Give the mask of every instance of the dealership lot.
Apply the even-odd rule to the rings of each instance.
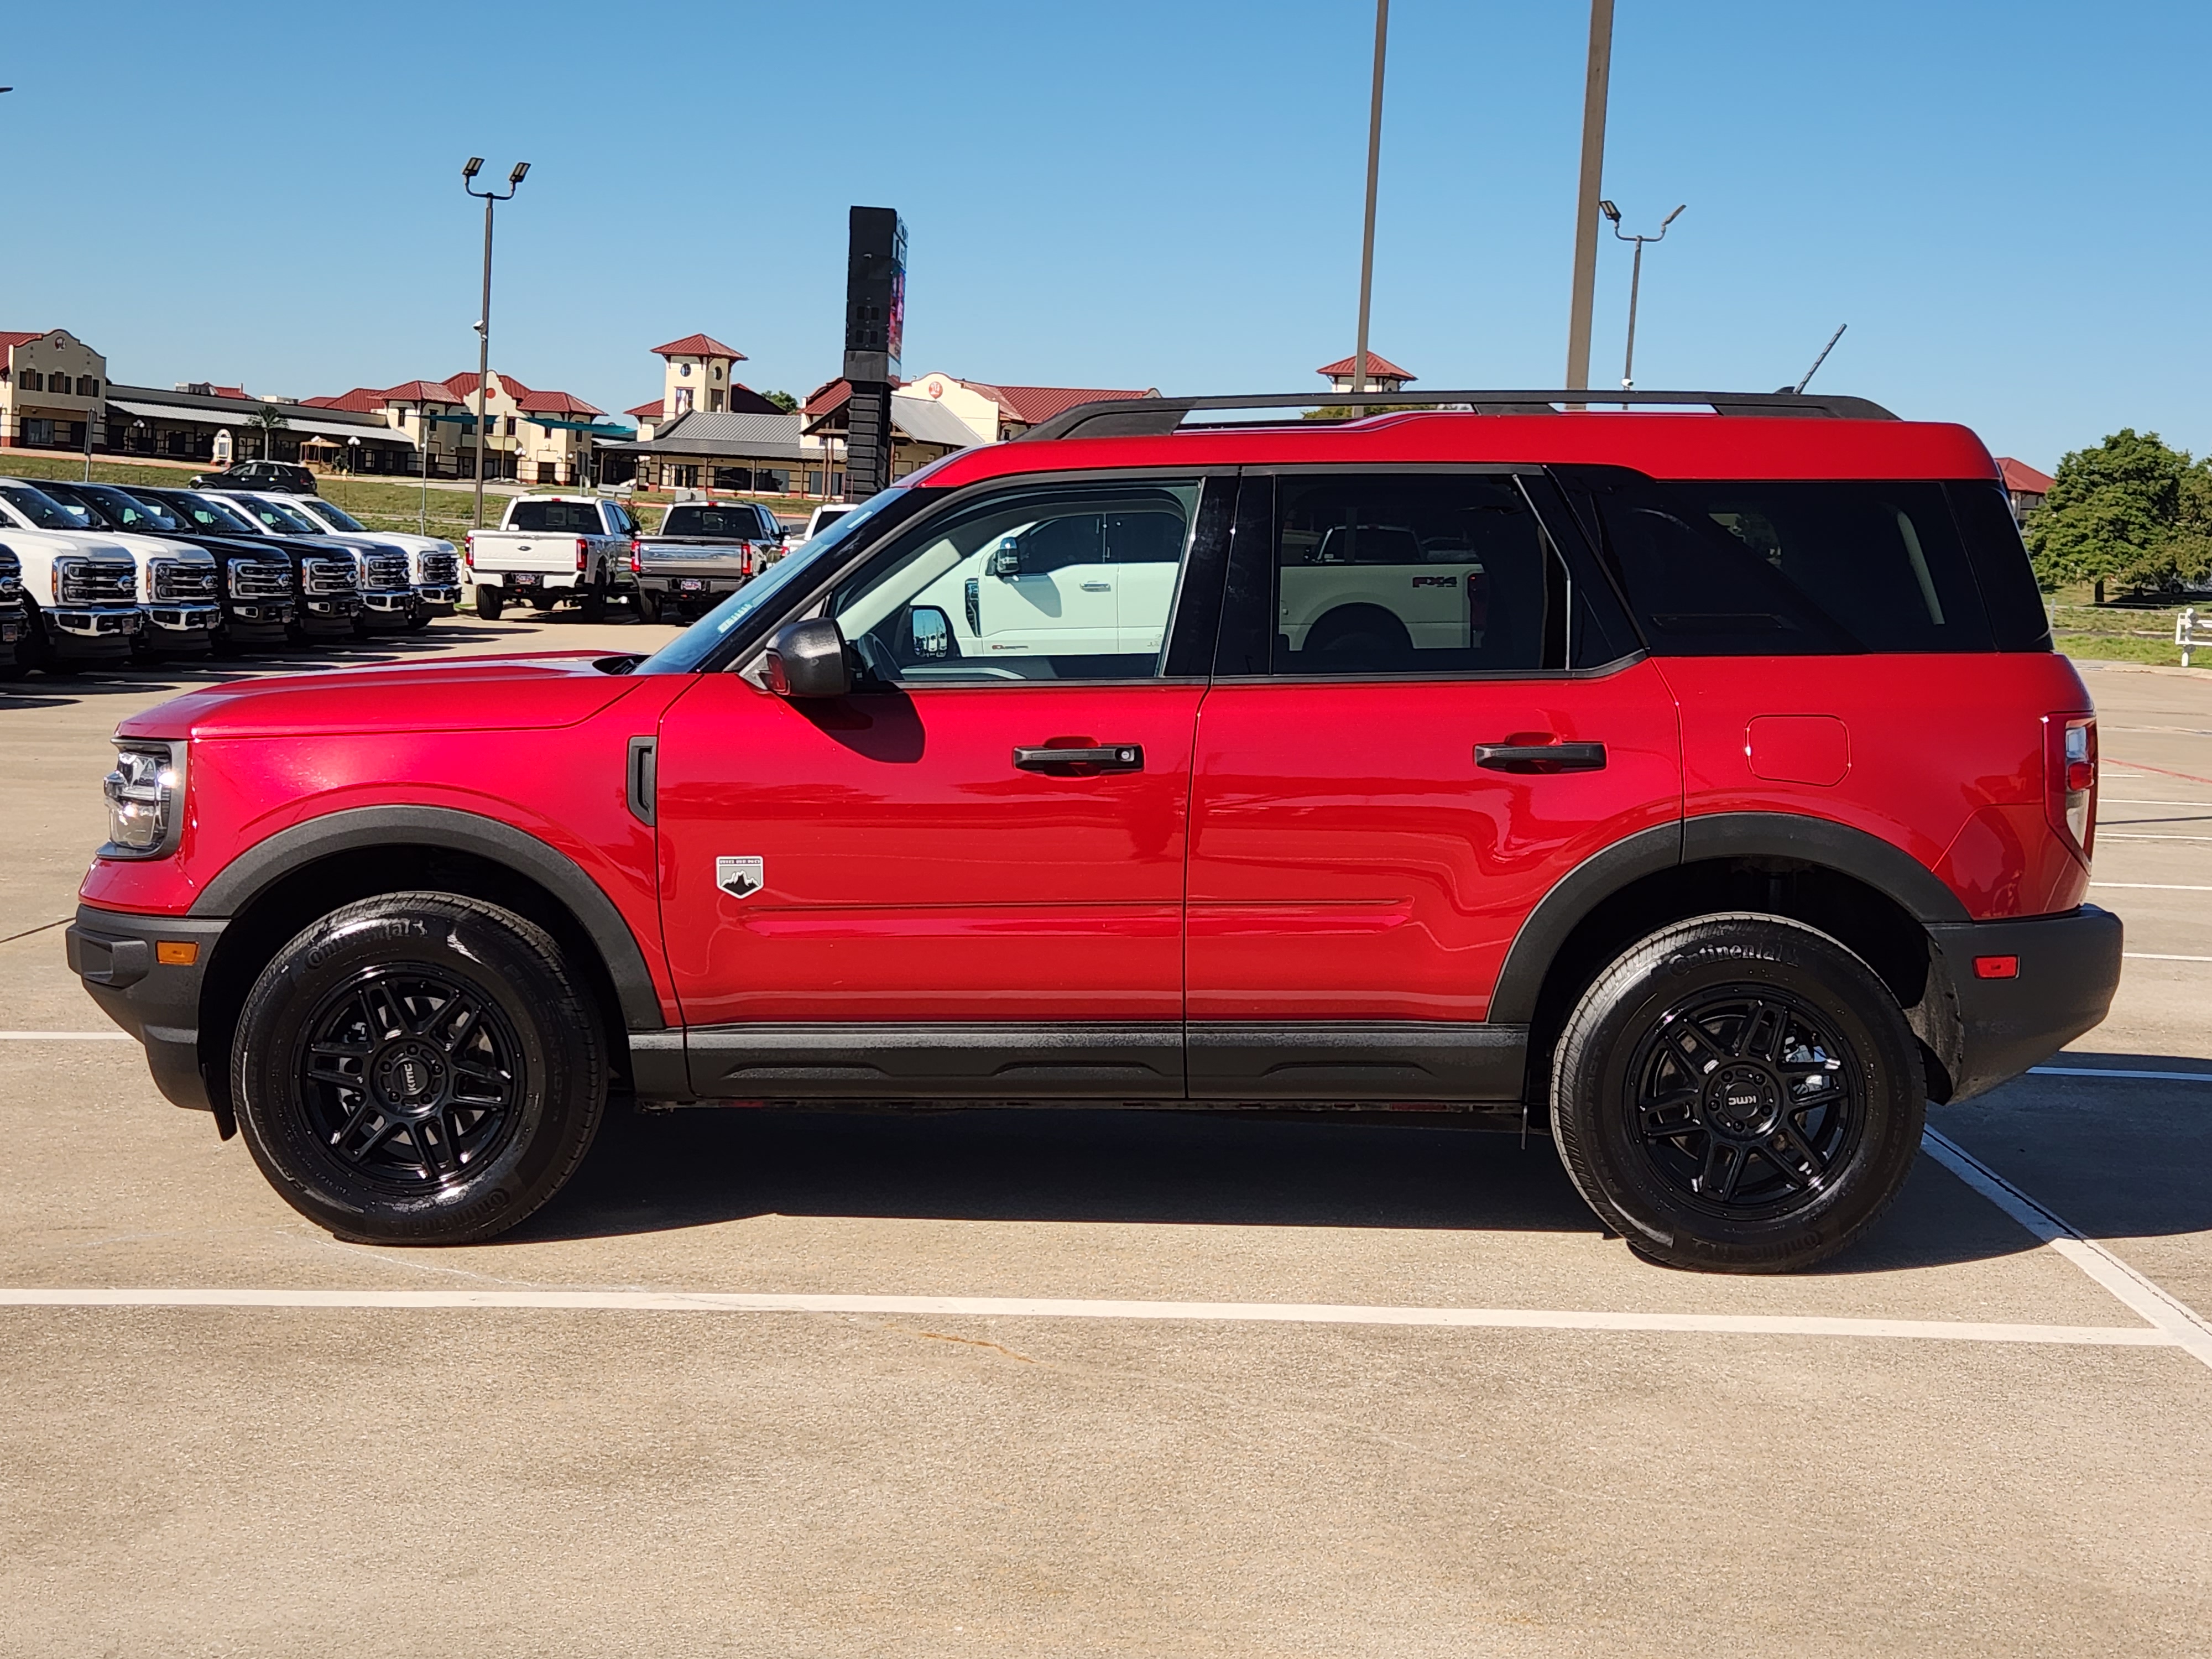
[[[1543,1140],[1433,1128],[1243,1121],[1174,1114],[948,1112],[911,1116],[692,1111],[616,1120],[575,1186],[519,1231],[488,1246],[425,1254],[338,1245],[295,1216],[204,1116],[169,1108],[63,966],[59,927],[102,820],[97,784],[115,720],[210,676],[198,668],[0,686],[9,858],[0,861],[0,1117],[10,1155],[0,1170],[0,1372],[14,1406],[0,1434],[0,1588],[24,1652],[761,1652],[1578,1653],[1587,1651],[2175,1652],[2200,1643],[2212,1553],[2212,1336],[2158,1297],[2212,1310],[2212,682],[2092,668],[2106,764],[2096,899],[2127,918],[2130,957],[2114,1016],[2055,1065],[2178,1078],[2035,1075],[1930,1121],[1966,1156],[1925,1159],[1872,1240],[1819,1272],[1784,1279],[1710,1279],[1645,1266],[1599,1231]],[[465,617],[339,661],[555,647],[642,649],[670,630],[556,618],[486,626]],[[2111,1252],[2050,1248],[1956,1174],[1973,1158]]]

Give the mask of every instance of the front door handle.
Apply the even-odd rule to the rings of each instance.
[[[1012,760],[1016,769],[1042,772],[1054,772],[1079,769],[1090,771],[1140,771],[1144,767],[1143,750],[1141,744],[1107,744],[1059,747],[1015,747]]]
[[[1082,591],[1088,592],[1100,592],[1111,591],[1111,583],[1104,581],[1086,581],[1080,584]]]
[[[1484,769],[1522,775],[1539,775],[1603,769],[1607,763],[1606,745],[1601,742],[1565,742],[1550,744],[1479,744],[1474,748],[1476,764]]]

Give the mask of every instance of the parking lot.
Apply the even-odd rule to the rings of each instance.
[[[11,1406],[0,1426],[0,1650],[27,1653],[781,1654],[2149,1653],[2202,1651],[2212,1574],[2212,678],[2091,666],[2105,766],[2094,899],[2127,919],[2129,961],[2113,1017],[2039,1073],[1931,1116],[1931,1150],[1870,1242],[1812,1273],[1779,1279],[1692,1276],[1645,1264],[1599,1230],[1540,1136],[1127,1112],[670,1113],[614,1118],[575,1183],[496,1243],[431,1253],[340,1245],[294,1214],[205,1115],[170,1108],[64,966],[61,927],[103,820],[98,786],[115,722],[191,685],[268,668],[225,664],[0,684],[7,848],[0,865],[0,1375]],[[672,630],[555,615],[526,623],[442,620],[424,633],[299,664],[548,647],[645,649]]]

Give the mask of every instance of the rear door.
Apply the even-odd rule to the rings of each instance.
[[[1193,1096],[1219,1098],[1514,1098],[1521,1088],[1526,1018],[1495,1020],[1492,1000],[1514,938],[1546,894],[1581,861],[1644,831],[1672,836],[1681,812],[1680,753],[1673,700],[1577,545],[1565,550],[1548,531],[1557,500],[1541,477],[1467,471],[1290,473],[1245,481],[1214,684],[1202,710],[1195,752],[1188,923],[1189,1060]],[[1363,544],[1389,551],[1324,606],[1327,550]],[[1311,611],[1285,627],[1284,594]],[[1433,614],[1448,592],[1457,614]]]

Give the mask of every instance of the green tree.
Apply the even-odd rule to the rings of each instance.
[[[2093,583],[2096,603],[2105,603],[2108,582],[2135,591],[2162,587],[2179,576],[2200,572],[2212,556],[2212,477],[2185,452],[2172,449],[2155,434],[2122,428],[2095,447],[2073,452],[2061,460],[2044,505],[2029,526],[2029,541],[2039,579],[2046,586],[2083,580]]]
[[[288,418],[273,404],[265,404],[249,417],[246,423],[260,431],[262,439],[262,452],[264,459],[273,459],[273,444],[276,433],[288,427]]]
[[[785,413],[795,412],[799,407],[799,400],[787,391],[769,391],[764,394],[766,399]]]

